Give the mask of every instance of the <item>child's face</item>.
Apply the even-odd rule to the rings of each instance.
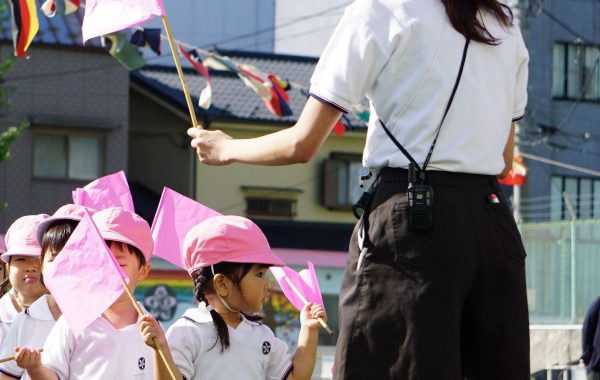
[[[237,292],[233,292],[235,297],[239,297],[239,305],[241,305],[237,310],[252,312],[256,313],[260,312],[268,294],[268,289],[270,288],[270,284],[267,278],[268,265],[260,264],[253,264],[249,272],[244,276],[240,282],[241,295]],[[236,304],[238,304],[238,300],[236,298]]]
[[[121,249],[119,244],[113,244],[110,248],[115,257],[115,258],[129,279],[128,287],[133,292],[139,281],[140,281],[146,278],[150,269],[151,265],[150,263],[140,266],[139,260],[134,252],[129,250],[129,248],[123,244],[124,250]]]
[[[10,282],[13,288],[17,289],[17,292],[27,297],[38,298],[47,293],[47,290],[40,284],[40,261],[39,257],[13,255],[10,259],[7,269]]]

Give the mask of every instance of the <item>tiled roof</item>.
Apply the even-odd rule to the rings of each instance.
[[[219,119],[285,123],[294,123],[299,116],[306,102],[306,98],[300,91],[292,89],[287,92],[290,99],[289,104],[293,112],[293,116],[287,117],[279,117],[271,113],[264,105],[260,97],[243,83],[236,75],[228,71],[210,70],[211,80],[213,88],[212,105],[207,111],[197,106],[200,93],[206,84],[205,80],[196,70],[183,68],[187,84],[190,90],[196,113],[199,119],[205,116],[211,119]],[[254,66],[264,72],[273,74],[306,87],[310,85],[310,78],[317,62],[318,58],[285,55],[231,51],[218,51],[220,55],[226,56],[235,62]],[[133,82],[141,85],[187,112],[187,106],[179,77],[174,67],[148,65],[132,73],[131,78]],[[348,129],[366,130],[365,123],[350,114],[343,121]]]
[[[33,43],[53,44],[72,46],[82,46],[82,40],[81,27],[84,15],[84,9],[82,8],[72,14],[61,16],[55,16],[51,18],[46,17],[41,10],[41,6],[45,0],[36,0],[36,4],[38,9],[39,30],[33,40]],[[8,40],[12,41],[12,36],[10,16],[8,15],[9,21],[3,23],[0,33],[0,40]],[[97,47],[101,46],[99,38],[94,38],[87,42],[86,46]]]

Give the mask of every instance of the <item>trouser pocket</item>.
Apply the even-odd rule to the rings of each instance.
[[[503,246],[505,252],[507,256],[523,264],[525,263],[526,253],[522,241],[521,236],[519,232],[510,209],[506,203],[493,203],[487,205],[487,211],[492,221],[499,239]]]

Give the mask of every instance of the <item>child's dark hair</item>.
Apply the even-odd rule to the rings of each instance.
[[[114,246],[124,252],[128,251],[135,254],[137,258],[139,263],[139,267],[137,268],[140,268],[146,264],[146,258],[138,248],[132,245],[125,243],[117,241],[110,240],[106,240],[106,243],[109,248],[111,248]]]
[[[206,267],[193,272],[191,275],[194,285],[194,291],[195,297],[198,302],[203,302],[208,306],[209,304],[205,294],[215,293],[216,292],[212,284],[212,280],[214,276],[210,267]],[[235,287],[241,292],[239,285],[242,279],[250,270],[253,264],[249,263],[233,263],[224,262],[213,265],[215,275],[221,273],[233,282]],[[217,334],[217,340],[211,349],[220,341],[221,347],[221,352],[229,348],[230,344],[228,327],[226,323],[215,309],[210,311]],[[256,314],[249,315],[241,312],[249,321],[259,321],[263,319],[262,315]]]
[[[79,223],[78,221],[66,219],[61,219],[50,224],[50,225],[44,234],[42,240],[41,248],[42,248],[40,259],[43,266],[44,259],[47,253],[48,254],[55,256],[63,249],[71,235]],[[45,286],[42,273],[40,273],[40,283]]]
[[[8,292],[10,284],[8,275],[7,274],[7,268],[6,263],[0,260],[0,265],[2,268],[2,270],[4,277],[0,283],[0,298],[2,297]],[[9,261],[10,259],[11,255],[10,257],[9,255]]]

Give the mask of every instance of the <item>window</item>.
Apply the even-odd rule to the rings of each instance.
[[[276,188],[248,187],[245,186],[241,188],[246,201],[246,214],[249,216],[267,216],[283,218],[294,218],[297,214],[297,198],[303,191],[298,189]]]
[[[104,171],[104,152],[105,140],[104,136],[62,133],[34,132],[33,163],[33,174],[34,178],[57,179],[92,180],[102,176]]]
[[[553,176],[551,180],[551,220],[557,220],[572,219],[571,213],[563,195],[565,193],[572,207],[575,216],[580,219],[600,218],[600,180],[596,179],[572,177]]]
[[[374,179],[374,177],[364,183],[364,188],[360,188],[360,170],[362,166],[361,156],[352,154],[332,153],[331,158],[324,161],[323,170],[323,205],[332,210],[351,210],[352,205],[358,200],[362,194],[370,185]]]
[[[576,44],[555,43],[554,47],[553,56],[553,82],[552,93],[555,98],[577,99],[583,90],[582,98],[590,100],[600,100],[600,65],[597,63],[600,56],[600,52],[599,47]]]

